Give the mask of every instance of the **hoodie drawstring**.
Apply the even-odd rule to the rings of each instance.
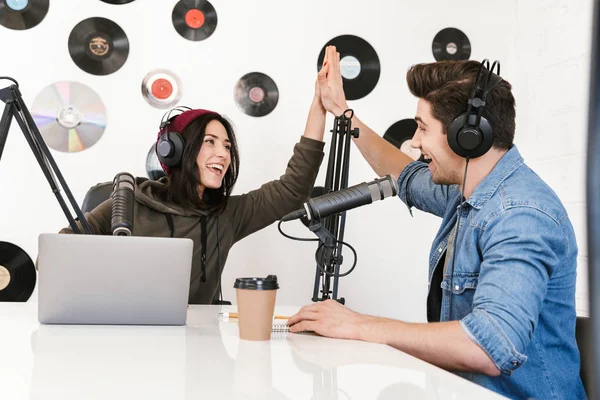
[[[206,216],[201,216],[201,241],[202,245],[201,262],[201,281],[206,283],[206,259],[207,237],[207,220]],[[164,214],[168,224],[171,231],[171,237],[174,238],[174,225],[172,216],[169,214]]]

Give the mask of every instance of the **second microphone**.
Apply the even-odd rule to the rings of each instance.
[[[112,210],[111,229],[113,235],[122,236],[131,236],[133,231],[133,218],[134,210],[135,188],[135,178],[129,173],[123,172],[116,175],[113,181],[113,191],[111,195],[112,201]]]

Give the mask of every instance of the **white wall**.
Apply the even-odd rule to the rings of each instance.
[[[281,175],[304,126],[305,118],[312,96],[318,52],[329,39],[342,34],[355,34],[369,41],[378,53],[382,66],[379,84],[367,97],[349,103],[359,116],[381,135],[395,121],[414,116],[416,101],[406,89],[405,72],[412,63],[433,61],[430,42],[440,29],[456,26],[468,35],[472,46],[471,59],[501,59],[503,75],[515,85],[519,115],[517,138],[523,152],[558,191],[576,217],[578,232],[582,232],[583,194],[568,186],[583,179],[584,87],[587,70],[587,35],[590,21],[587,12],[561,12],[567,5],[554,5],[552,27],[529,2],[505,1],[433,1],[411,2],[341,0],[292,2],[272,0],[212,1],[220,18],[216,32],[205,42],[184,41],[173,29],[170,17],[176,1],[143,0],[119,7],[95,1],[53,0],[47,18],[33,30],[17,32],[0,27],[0,75],[9,75],[20,81],[25,100],[30,106],[38,92],[53,82],[72,79],[89,85],[101,96],[107,108],[108,126],[101,140],[85,152],[69,154],[51,151],[80,204],[88,188],[98,182],[109,181],[122,170],[144,177],[146,154],[155,137],[163,111],[150,107],[140,95],[140,83],[147,71],[165,67],[179,74],[185,90],[180,104],[219,110],[235,121],[241,150],[241,173],[235,192],[243,193]],[[412,219],[399,199],[390,199],[349,212],[345,238],[358,252],[359,261],[354,273],[340,281],[340,292],[350,307],[365,312],[416,321],[424,320],[428,250],[440,220],[417,211]],[[0,166],[0,239],[20,245],[35,260],[38,233],[57,231],[68,224],[20,132],[13,125]],[[236,301],[232,287],[235,276],[276,273],[283,284],[278,297],[278,305],[309,304],[314,284],[314,243],[298,243],[280,236],[275,224],[235,245],[223,277],[225,298]],[[123,68],[110,76],[89,75],[74,65],[68,53],[67,38],[73,26],[91,16],[103,16],[120,24],[130,39],[130,56]],[[233,102],[233,88],[239,77],[254,70],[269,74],[279,86],[280,98],[277,108],[266,117],[254,118],[243,114]],[[550,87],[538,84],[571,67],[576,58],[581,75],[558,85],[568,91],[570,81],[577,81],[577,103],[554,93]],[[557,137],[560,124],[566,125],[567,117],[578,120],[568,127],[576,139],[551,149],[549,145],[539,148],[540,126],[550,126]],[[354,147],[351,154],[350,185],[372,179],[376,176]],[[536,35],[548,39],[555,36],[561,45],[562,56],[555,55],[548,40],[540,48],[547,70],[535,72],[524,60],[537,60]],[[309,238],[312,234],[298,222],[282,225],[286,231]],[[573,107],[561,118],[558,107],[547,111],[553,98]],[[327,165],[324,161],[316,185],[323,185]],[[558,180],[567,169],[576,175]],[[345,248],[347,268],[353,259]],[[328,118],[326,138],[328,142],[331,122]],[[532,95],[540,100],[536,105],[530,101]],[[543,1],[534,2],[541,9]],[[582,43],[573,45],[582,36]]]
[[[593,2],[583,0],[569,1],[565,0],[545,1],[518,0],[517,5],[517,33],[514,46],[518,70],[513,79],[514,89],[517,105],[517,127],[516,142],[526,161],[557,193],[565,205],[574,227],[579,247],[577,293],[577,310],[579,315],[588,315],[587,265],[588,261],[585,206],[585,168],[587,133],[589,75]]]

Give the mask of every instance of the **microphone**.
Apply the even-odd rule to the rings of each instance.
[[[133,229],[133,220],[135,179],[130,173],[123,172],[116,175],[113,181],[113,191],[111,195],[112,201],[112,209],[111,230],[115,236],[131,236]]]
[[[363,183],[344,189],[336,191],[317,197],[309,199],[302,208],[286,215],[281,220],[285,222],[300,218],[305,218],[309,221],[312,219],[319,219],[368,204],[378,200],[382,200],[387,197],[396,196],[398,192],[397,182],[389,175],[386,176],[367,183]]]

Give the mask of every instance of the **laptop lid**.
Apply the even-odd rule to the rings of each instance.
[[[38,317],[40,322],[46,324],[115,324],[142,325],[184,325],[186,320],[193,248],[192,239],[170,238],[61,234],[43,234],[39,236],[38,269]]]

